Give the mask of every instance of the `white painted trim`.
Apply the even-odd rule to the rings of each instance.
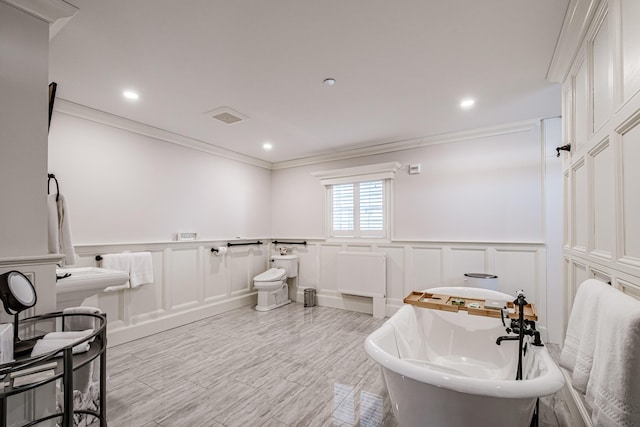
[[[26,256],[10,257],[0,258],[0,267],[5,267],[15,265],[29,265],[52,264],[56,264],[65,256],[61,254],[46,254],[44,255]]]
[[[421,137],[407,140],[390,142],[362,148],[348,149],[335,153],[324,154],[287,161],[272,163],[272,170],[277,170],[310,165],[334,161],[387,153],[412,149],[428,146],[447,143],[463,141],[481,138],[515,133],[527,131],[538,125],[542,118],[533,119],[477,129],[454,132],[438,135]]]
[[[205,305],[200,305],[188,310],[163,316],[161,323],[154,318],[150,318],[139,323],[120,328],[108,328],[108,341],[109,347],[115,346],[144,337],[210,317],[219,314],[238,308],[256,303],[256,293],[250,293],[244,295],[228,299],[224,301]],[[110,323],[109,326],[115,326]]]
[[[600,0],[571,0],[566,11],[560,35],[556,44],[555,50],[546,76],[547,80],[560,83],[565,81],[572,63],[574,63],[576,51],[583,41],[592,19]]]
[[[268,162],[216,146],[212,144],[191,138],[149,125],[131,120],[66,100],[57,97],[54,108],[57,112],[84,119],[152,138],[171,143],[210,154],[267,169],[271,169],[272,164]]]
[[[362,148],[348,149],[335,153],[324,154],[286,161],[273,163],[241,154],[209,143],[191,138],[159,128],[118,116],[57,97],[54,108],[57,112],[91,121],[188,148],[270,170],[277,170],[323,163],[337,160],[341,160],[406,150],[427,146],[455,142],[528,131],[540,123],[541,118],[537,118],[494,126],[398,141],[390,142]]]
[[[564,378],[565,384],[561,392],[568,409],[571,417],[571,421],[569,425],[573,427],[593,427],[591,420],[590,410],[588,408],[584,400],[584,396],[573,388],[571,385],[572,380],[571,375],[565,368],[560,367],[560,370]]]
[[[75,6],[63,0],[0,0],[0,1],[16,8],[28,14],[48,23],[53,23],[59,19],[71,17],[75,15],[79,9]]]
[[[312,172],[311,175],[319,179],[322,185],[326,186],[330,185],[357,182],[369,180],[388,179],[393,179],[397,171],[402,165],[398,162],[389,162],[384,163],[323,171]]]

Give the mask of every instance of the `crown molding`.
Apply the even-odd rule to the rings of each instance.
[[[588,30],[589,25],[595,14],[601,0],[571,0],[566,11],[562,27],[546,77],[548,81],[560,83],[563,83],[569,73],[570,67],[574,60]]]
[[[60,98],[55,103],[54,110],[61,113],[107,125],[113,127],[174,144],[270,170],[276,170],[311,165],[328,162],[406,150],[433,145],[528,131],[540,124],[541,118],[537,118],[489,127],[386,143],[360,148],[352,149],[287,161],[272,163],[248,156],[201,141],[95,109]]]
[[[41,20],[51,24],[59,19],[72,17],[77,13],[78,9],[77,7],[63,0],[0,0],[0,2],[5,3]]]
[[[92,121],[134,133],[207,153],[259,167],[272,170],[272,163],[268,162],[218,147],[214,145],[155,127],[118,116],[66,100],[58,98],[55,103],[55,111],[76,117]]]
[[[393,142],[367,147],[348,150],[287,161],[273,163],[272,168],[274,170],[305,166],[339,160],[368,156],[412,149],[427,146],[475,139],[492,136],[528,131],[540,124],[541,118],[537,118],[528,120],[495,126],[463,131]]]

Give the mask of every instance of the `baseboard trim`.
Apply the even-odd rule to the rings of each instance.
[[[591,411],[587,406],[583,395],[572,387],[571,383],[572,383],[571,373],[560,366],[560,370],[564,378],[565,382],[563,389],[561,390],[562,396],[567,406],[567,408],[571,417],[571,427],[593,427],[593,424],[591,420]]]
[[[142,321],[143,322],[127,325],[111,325],[115,329],[108,328],[108,346],[111,347],[115,346],[181,326],[245,306],[255,304],[257,299],[256,292],[226,299],[222,301],[202,305],[185,310],[170,312],[165,312],[166,314],[156,318]]]

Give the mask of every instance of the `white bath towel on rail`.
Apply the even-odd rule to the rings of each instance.
[[[131,288],[136,288],[136,287],[153,283],[153,273],[152,256],[150,252],[137,252],[130,254],[131,258],[130,267],[130,282]]]
[[[574,388],[586,394],[587,401],[592,410],[592,421],[595,426],[616,426],[627,427],[640,425],[640,343],[640,302],[601,281],[590,279],[583,282],[578,289],[570,317],[564,347],[559,361],[562,366],[573,371],[572,376],[572,384]]]
[[[600,286],[605,288],[599,309],[601,313],[596,332],[597,345],[594,353],[592,370],[589,379],[586,392],[587,401],[592,403],[592,420],[595,426],[618,426],[623,427],[640,426],[640,302],[612,287],[602,283]]]
[[[602,282],[594,279],[585,280],[579,287],[574,302],[569,321],[564,344],[559,364],[572,372],[572,386],[579,391],[585,394],[593,363],[593,356],[597,345],[595,332],[602,312],[598,307],[603,299],[603,292],[609,287]]]
[[[102,262],[101,266],[106,269],[122,271],[128,274],[130,273],[130,269],[131,261],[130,253],[118,253],[114,254],[108,254],[102,255]],[[123,284],[116,286],[111,286],[104,289],[104,292],[111,292],[129,288],[130,286],[130,281],[128,281]]]
[[[337,291],[344,294],[372,297],[384,298],[386,295],[386,257],[384,253],[340,251],[337,255]]]

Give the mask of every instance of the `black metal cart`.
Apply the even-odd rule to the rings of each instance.
[[[30,332],[31,338],[25,341],[35,341],[42,338],[43,334],[37,331],[46,330],[47,332],[64,331],[65,319],[72,317],[85,317],[89,320],[93,320],[94,328],[93,333],[66,346],[36,357],[24,356],[16,356],[14,361],[0,365],[0,379],[5,385],[0,391],[0,427],[6,427],[8,414],[7,402],[9,397],[26,392],[56,381],[61,380],[62,384],[62,402],[58,402],[58,411],[33,420],[29,420],[23,427],[28,427],[55,418],[60,418],[59,425],[66,427],[72,427],[74,423],[74,417],[81,414],[96,417],[99,421],[101,427],[107,427],[106,414],[106,350],[107,344],[106,327],[107,323],[106,314],[88,314],[56,312],[27,318],[20,321],[20,327]],[[99,360],[99,407],[97,411],[86,409],[74,409],[74,395],[73,372],[91,363],[95,360]],[[25,372],[37,372],[39,368],[45,368],[51,370],[46,378],[30,383],[22,385],[17,385],[19,379],[23,377]],[[73,354],[73,347],[86,342],[91,342],[89,350],[83,353]]]

